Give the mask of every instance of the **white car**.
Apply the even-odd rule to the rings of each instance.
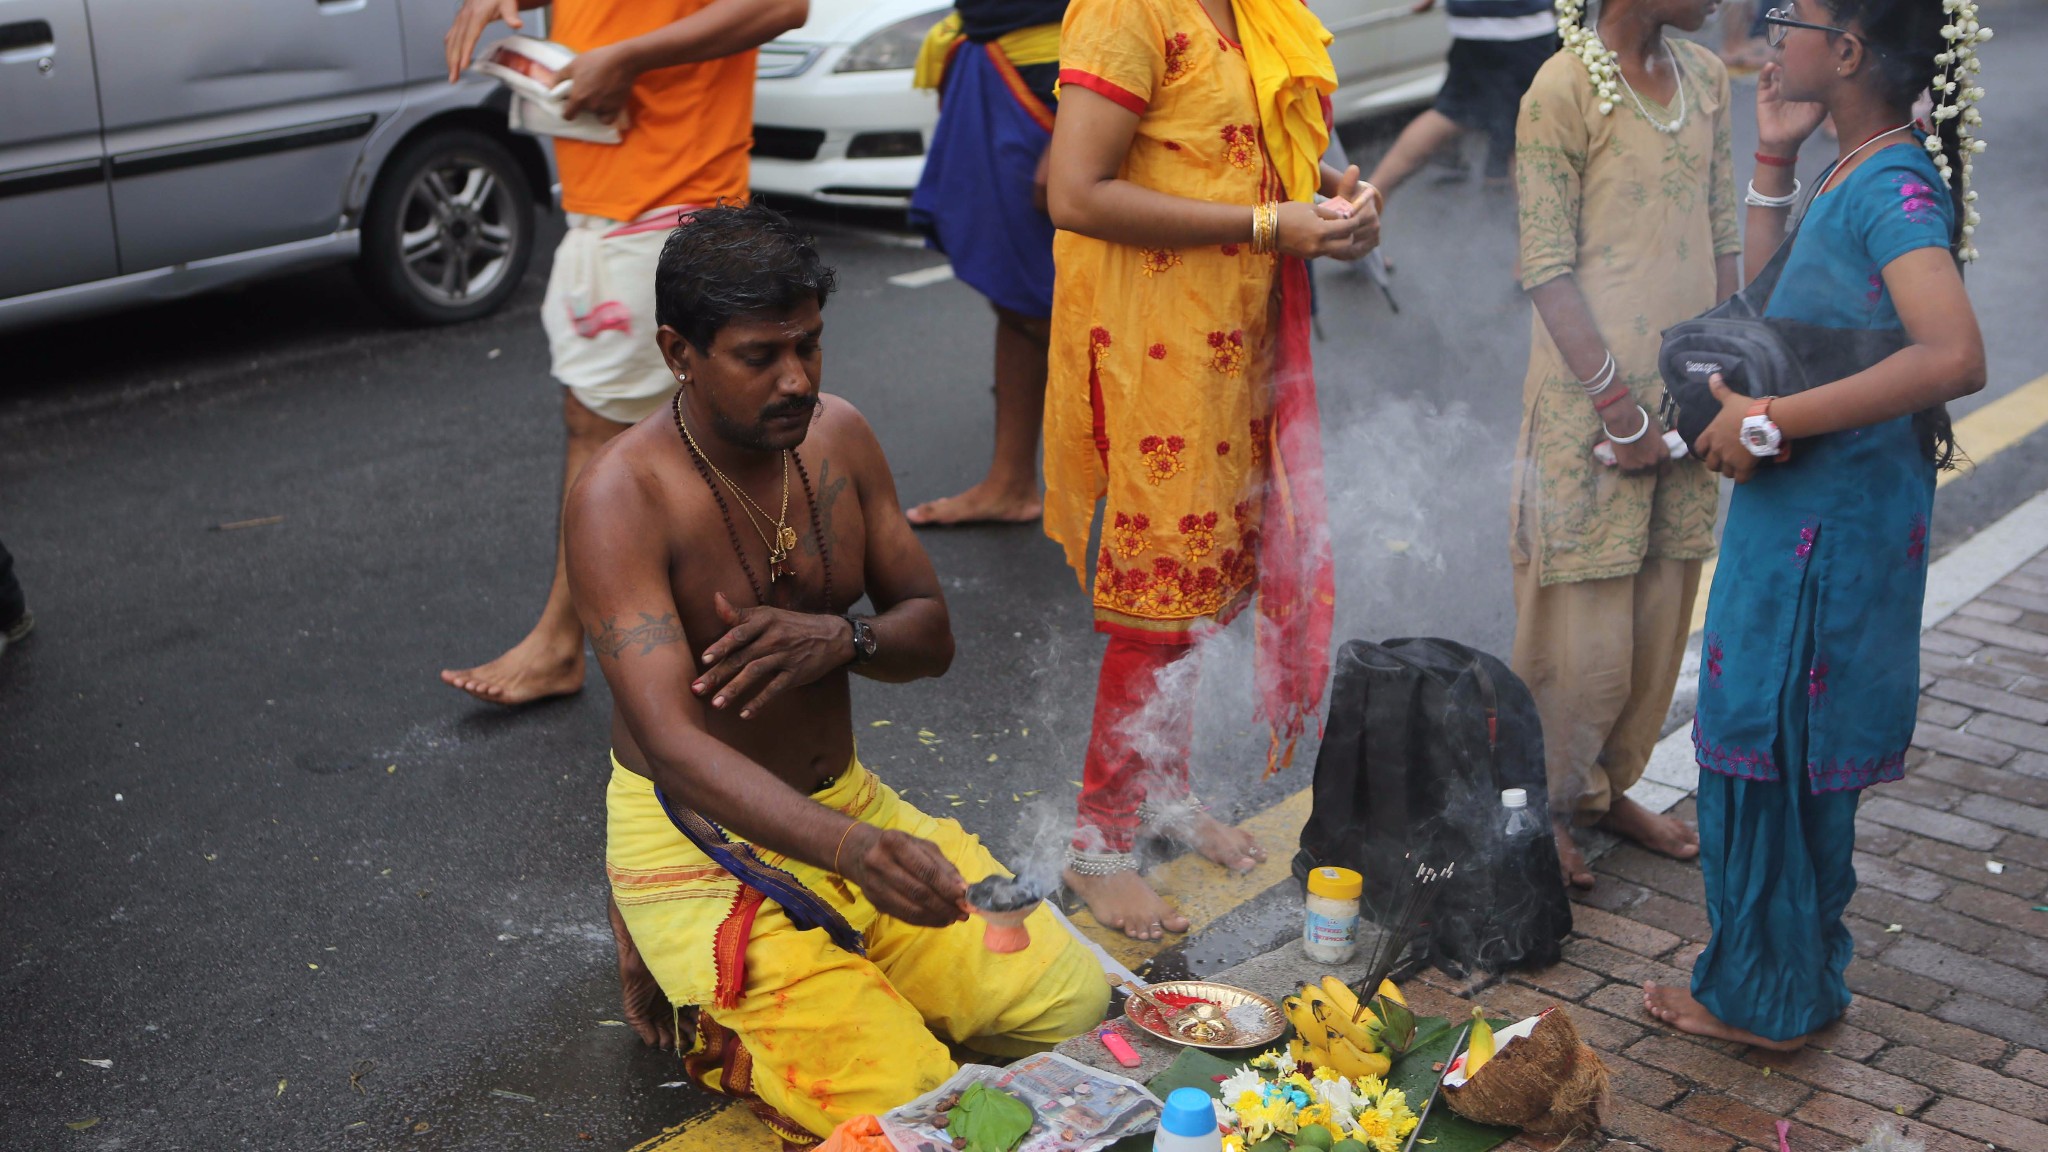
[[[839,204],[902,208],[917,183],[937,111],[936,94],[911,88],[912,67],[926,32],[952,9],[929,0],[811,0],[807,23],[759,50],[751,182],[757,191]],[[1310,6],[1335,36],[1331,49],[1341,85],[1334,101],[1339,122],[1427,104],[1443,82],[1449,37],[1440,5],[1418,15],[1411,0],[1311,0]]]

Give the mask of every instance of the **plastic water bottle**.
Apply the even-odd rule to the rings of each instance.
[[[1542,831],[1538,817],[1529,807],[1526,790],[1519,788],[1509,788],[1502,791],[1501,798],[1504,837],[1511,842],[1523,840],[1538,835]]]
[[[1152,1147],[1157,1152],[1221,1152],[1222,1141],[1211,1097],[1199,1088],[1185,1087],[1173,1090],[1167,1097]]]

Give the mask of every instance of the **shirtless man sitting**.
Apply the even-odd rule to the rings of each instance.
[[[672,410],[645,419],[598,450],[568,496],[565,523],[570,591],[614,697],[607,861],[628,1017],[646,1041],[683,1048],[691,1077],[713,1090],[745,1098],[785,1141],[807,1145],[853,1115],[884,1112],[936,1086],[955,1071],[948,1042],[1007,1056],[1045,1049],[1099,1022],[1108,988],[1093,957],[1043,907],[1031,917],[1031,945],[1013,955],[988,952],[963,900],[968,885],[1004,869],[958,822],[920,813],[863,767],[855,754],[848,672],[895,683],[944,673],[953,653],[948,614],[933,568],[900,509],[889,466],[868,424],[849,403],[820,393],[822,316],[833,274],[784,218],[760,206],[704,209],[667,240],[656,273],[656,341],[681,386]],[[669,1006],[696,1006],[694,1037]],[[865,595],[876,614],[845,616]]]

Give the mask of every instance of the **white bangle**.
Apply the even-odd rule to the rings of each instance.
[[[1753,179],[1749,184],[1744,199],[1745,205],[1768,208],[1788,208],[1794,205],[1798,199],[1803,185],[1795,178],[1793,192],[1783,196],[1767,196],[1760,193],[1755,187]]]
[[[1610,350],[1606,355],[1602,366],[1590,381],[1580,381],[1583,390],[1589,397],[1605,389],[1612,381],[1618,369]]]
[[[1611,443],[1617,445],[1629,445],[1641,441],[1651,428],[1651,419],[1646,410],[1641,404],[1636,404],[1637,410],[1642,417],[1643,423],[1636,433],[1627,437],[1616,437],[1609,433],[1608,438]]]

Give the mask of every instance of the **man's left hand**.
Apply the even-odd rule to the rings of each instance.
[[[713,708],[724,710],[738,709],[741,719],[748,719],[784,691],[810,683],[848,664],[852,658],[851,628],[842,617],[757,606],[738,611],[719,593],[714,593],[714,609],[729,631],[702,654],[706,670],[691,686],[699,696],[709,696]]]
[[[1722,403],[1722,410],[1698,439],[1694,449],[1708,468],[1739,483],[1745,482],[1752,476],[1761,458],[1751,453],[1741,440],[1741,427],[1750,405],[1750,399],[1729,389],[1718,372],[1708,378],[1713,396]]]
[[[621,45],[614,44],[589,50],[580,54],[559,72],[559,77],[573,82],[563,108],[568,119],[587,112],[607,123],[613,122],[625,108],[633,85],[639,74]]]

